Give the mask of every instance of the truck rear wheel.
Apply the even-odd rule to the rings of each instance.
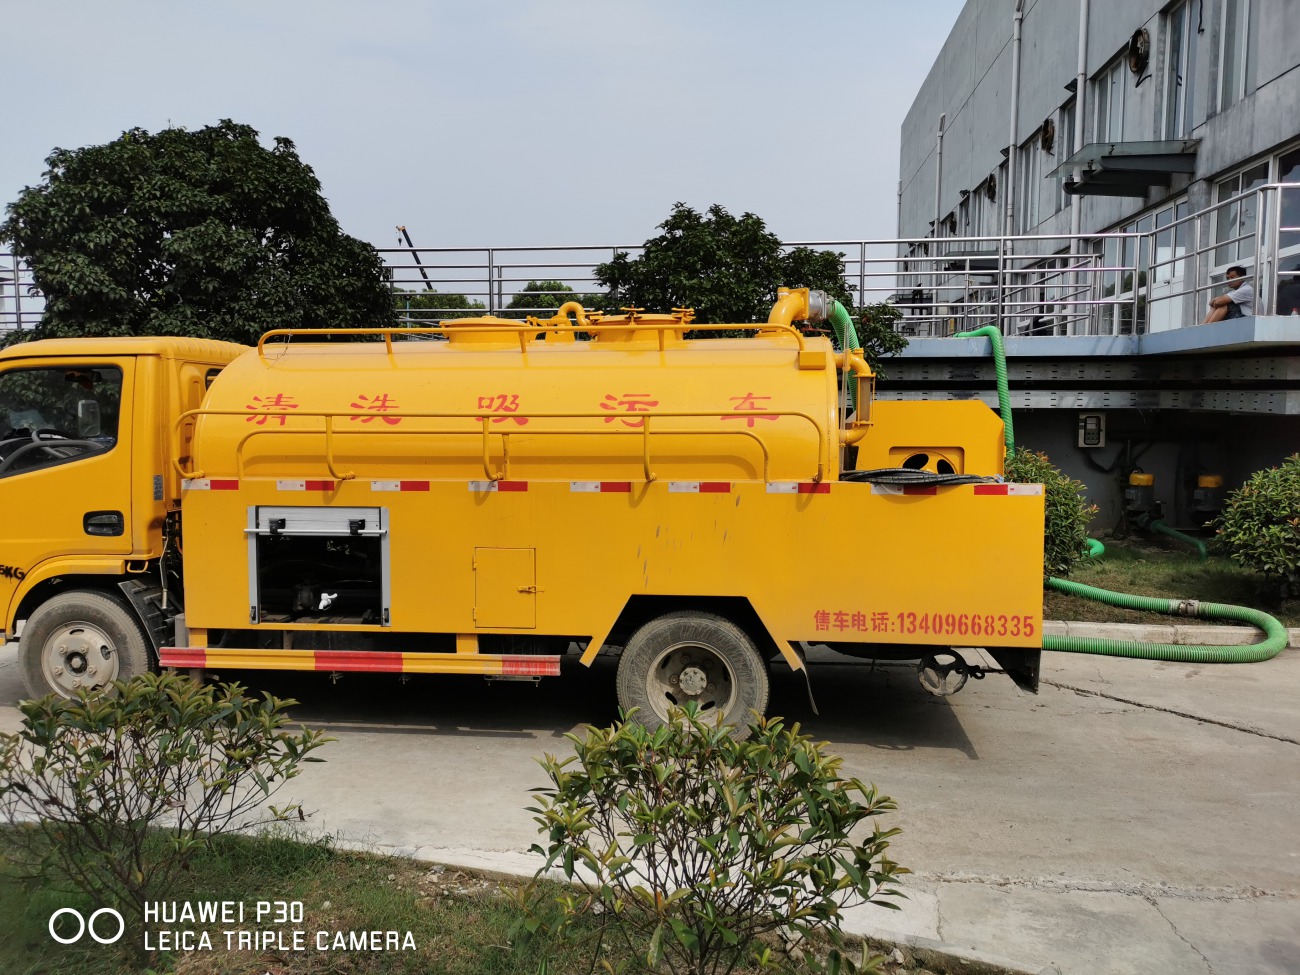
[[[52,692],[66,698],[74,697],[79,690],[97,691],[117,679],[127,680],[150,670],[150,655],[147,640],[141,626],[129,609],[120,602],[104,594],[88,591],[71,591],[54,596],[31,614],[19,640],[25,684],[30,697],[40,697]]]
[[[762,715],[768,703],[769,685],[765,662],[746,632],[725,618],[707,613],[685,611],[666,614],[645,624],[634,633],[623,651],[617,674],[618,700],[623,709],[639,708],[637,719],[653,729],[669,721],[669,710],[694,701],[702,717],[713,721],[720,712],[723,721],[735,727],[738,736],[746,735],[752,711]]]

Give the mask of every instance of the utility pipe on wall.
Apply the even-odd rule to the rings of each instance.
[[[942,113],[939,117],[936,140],[936,174],[934,212],[934,221],[933,236],[937,240],[940,235],[941,195],[942,166],[943,152],[943,141],[946,119],[946,113]]]
[[[1014,232],[1014,203],[1016,192],[1016,159],[1018,144],[1020,68],[1021,52],[1021,41],[1024,0],[1016,0],[1013,20],[1011,98],[1010,138],[1008,154],[1008,173],[1006,199],[1004,235],[1011,236]]]
[[[1087,75],[1087,61],[1090,0],[1081,0],[1075,96],[1073,145],[1069,150],[1076,155],[1085,145]],[[1071,202],[1071,235],[1081,234],[1083,196],[1075,194]],[[1081,167],[1075,166],[1071,176],[1076,185],[1082,174]],[[1071,241],[1071,254],[1078,253],[1080,242],[1076,239]]]

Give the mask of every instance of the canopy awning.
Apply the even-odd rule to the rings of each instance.
[[[1091,143],[1062,162],[1047,177],[1065,177],[1064,190],[1069,195],[1145,196],[1152,186],[1169,186],[1173,174],[1194,174],[1196,154],[1200,139]],[[1072,176],[1075,169],[1082,170],[1077,182]]]

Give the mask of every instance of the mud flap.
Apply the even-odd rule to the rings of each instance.
[[[1041,655],[1041,649],[995,648],[985,648],[1017,686],[1030,693],[1038,693]]]

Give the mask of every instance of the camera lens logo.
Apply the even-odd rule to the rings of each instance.
[[[77,943],[87,932],[94,941],[104,945],[110,945],[118,941],[124,935],[125,925],[123,917],[117,910],[110,908],[101,908],[93,912],[87,920],[77,909],[64,907],[57,910],[50,916],[48,927],[51,937],[56,941],[65,945]],[[62,915],[69,915],[76,919],[76,934],[70,937],[62,937],[56,930],[56,923]],[[109,915],[117,921],[117,932],[110,937],[104,937],[97,929],[97,921],[104,915]]]

